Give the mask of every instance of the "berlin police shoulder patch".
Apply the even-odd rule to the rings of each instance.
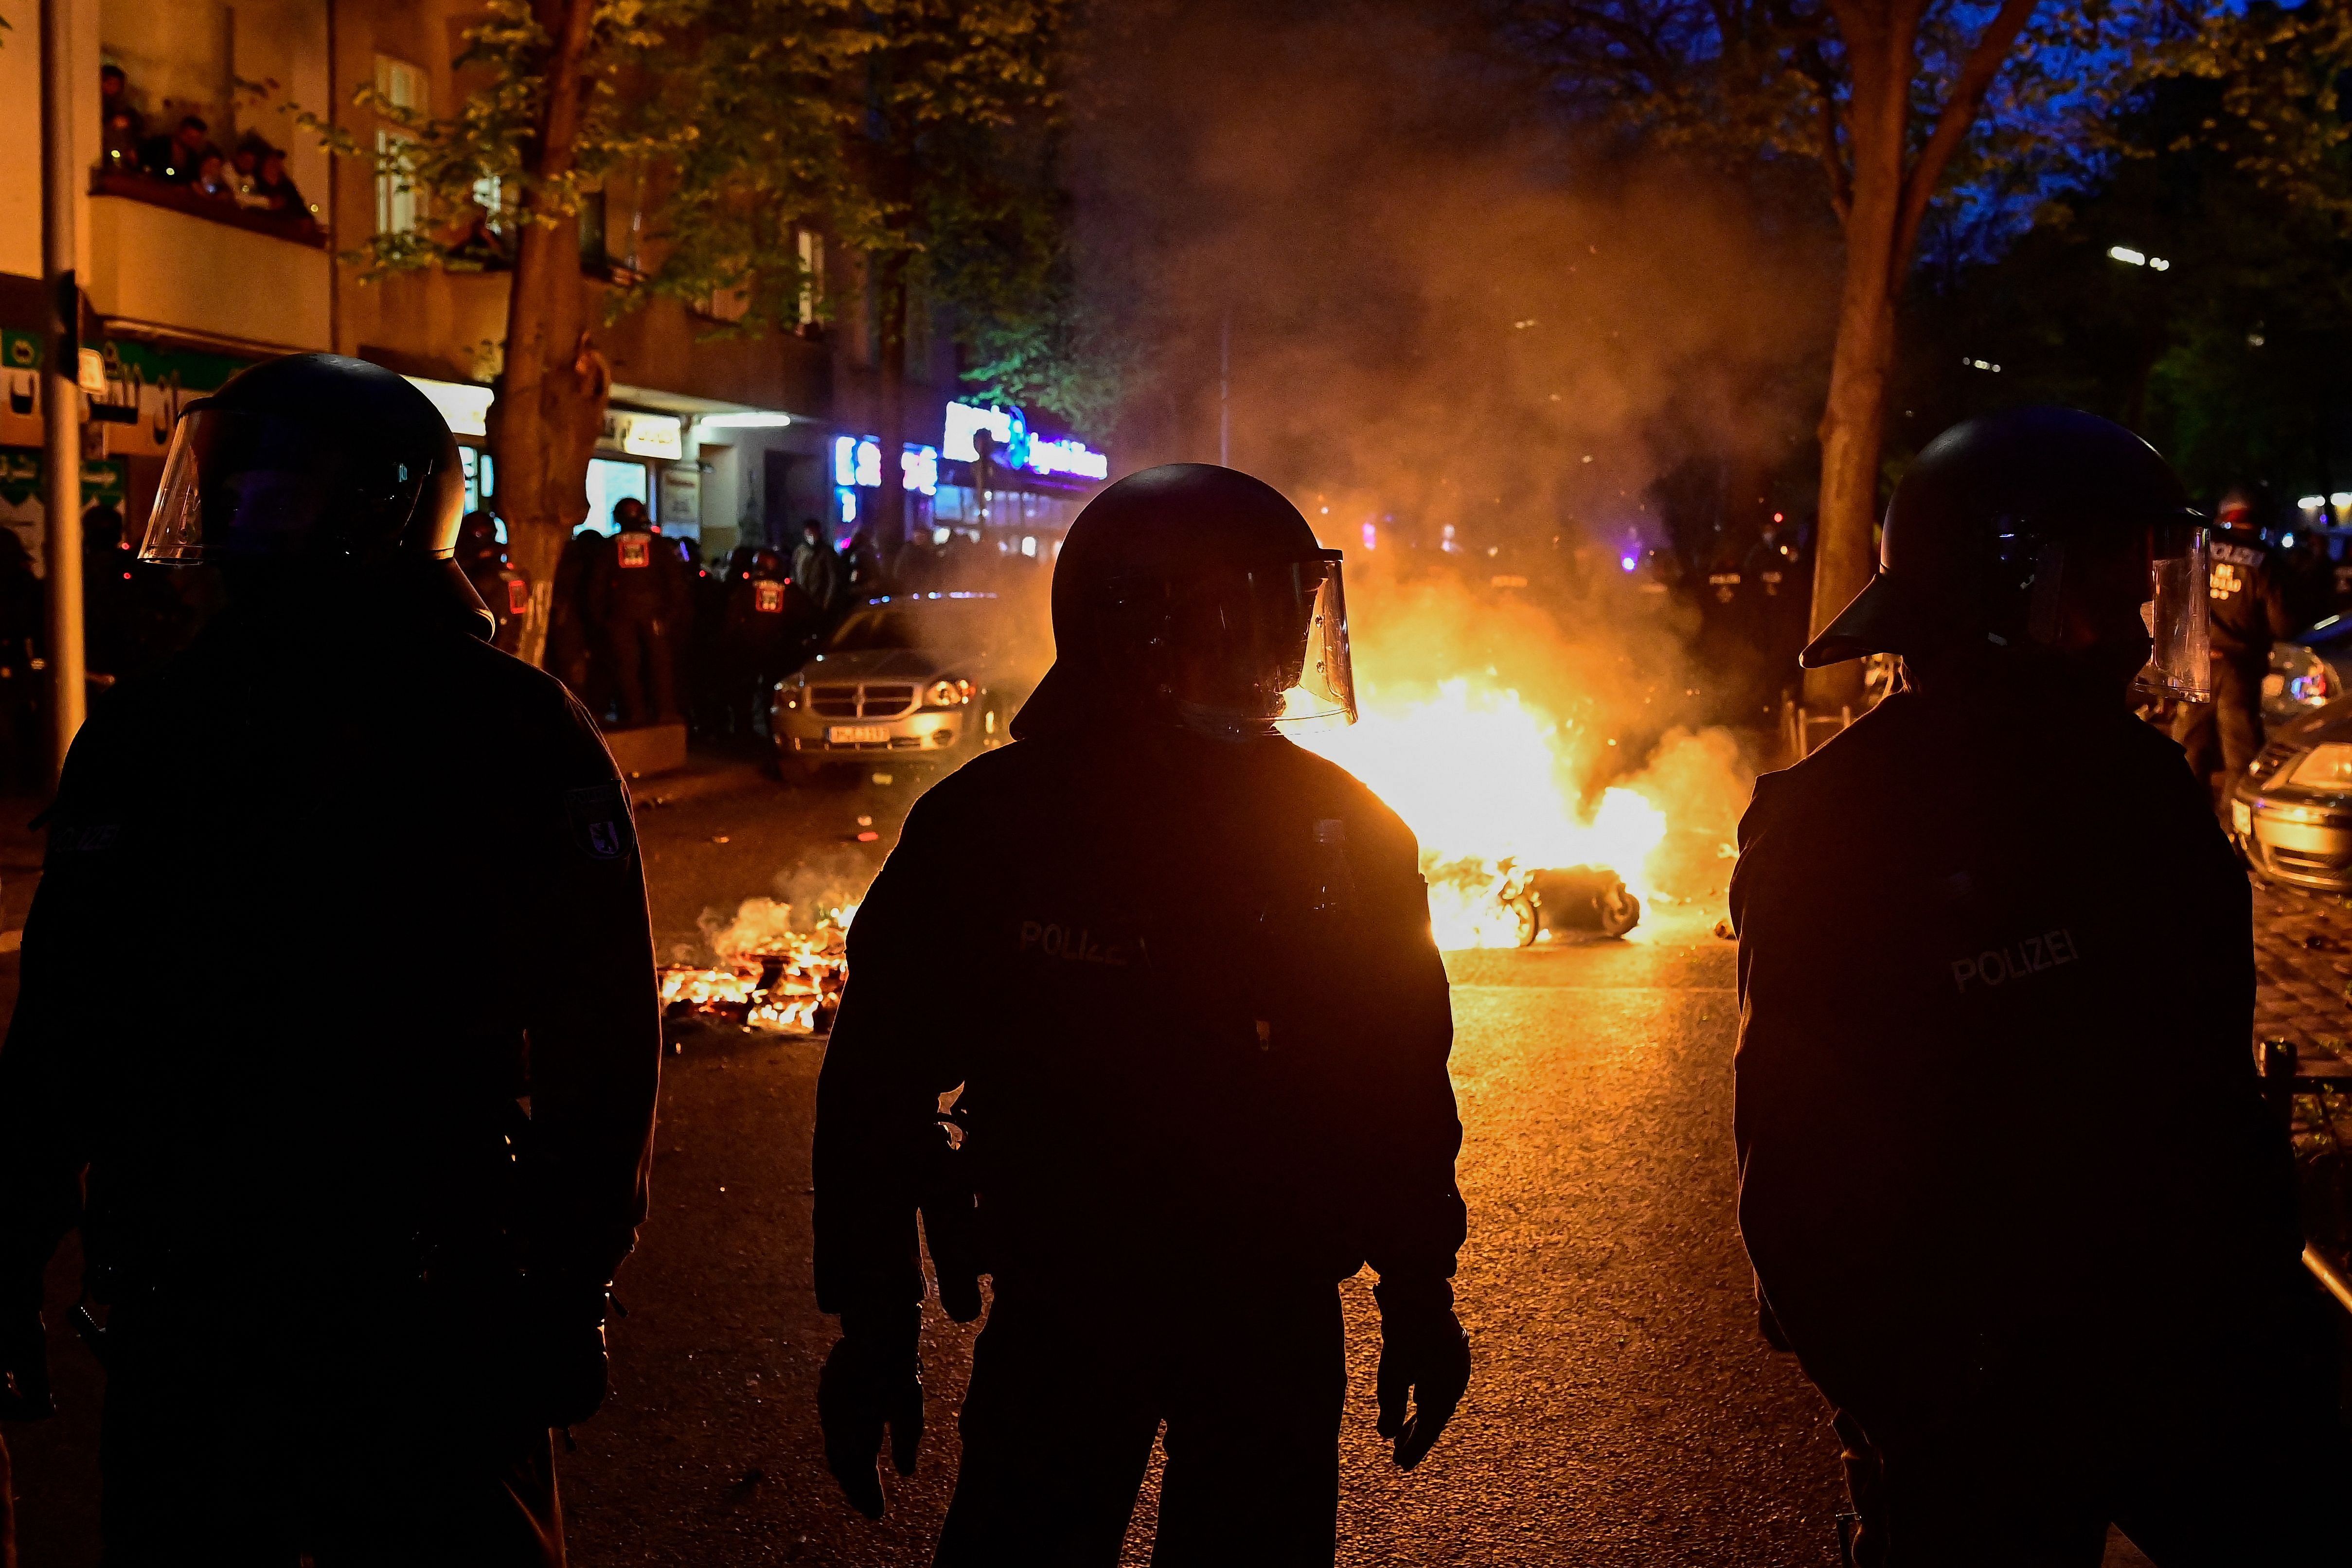
[[[625,858],[634,847],[633,825],[623,785],[614,781],[566,792],[563,800],[576,848],[590,858],[607,862]]]

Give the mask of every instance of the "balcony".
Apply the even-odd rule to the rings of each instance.
[[[331,348],[331,258],[327,234],[308,216],[252,211],[142,175],[102,173],[93,175],[89,208],[91,267],[85,284],[94,307],[103,317],[244,343],[300,349]]]
[[[327,233],[308,212],[292,213],[245,207],[233,199],[201,195],[189,186],[137,173],[100,171],[92,172],[91,195],[118,196],[324,250],[329,243]]]

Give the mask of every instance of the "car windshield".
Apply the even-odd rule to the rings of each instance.
[[[998,608],[993,596],[983,598],[909,600],[902,604],[871,605],[855,611],[841,623],[824,646],[829,652],[937,648],[970,648],[986,644]]]

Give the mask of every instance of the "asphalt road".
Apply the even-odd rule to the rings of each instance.
[[[1748,1276],[1731,1217],[1730,1057],[1735,1027],[1731,949],[1707,931],[1717,910],[1686,910],[1654,917],[1629,942],[1456,957],[1454,1075],[1467,1135],[1460,1173],[1472,1222],[1456,1290],[1479,1362],[1473,1391],[1436,1453],[1410,1477],[1395,1472],[1373,1430],[1370,1384],[1377,1326],[1366,1279],[1347,1288],[1352,1374],[1341,1525],[1343,1563],[1819,1564],[1835,1562],[1833,1518],[1842,1497],[1832,1442],[1818,1396],[1756,1336]],[[850,1513],[824,1472],[812,1395],[831,1325],[815,1312],[809,1281],[807,1163],[818,1044],[700,1030],[667,1063],[653,1219],[617,1289],[631,1315],[615,1327],[616,1394],[564,1467],[568,1523],[581,1563],[925,1563],[950,1489],[970,1335],[931,1310],[925,1346],[932,1426],[918,1476],[895,1487],[891,1515],[877,1527]],[[698,916],[771,888],[804,843],[837,858],[886,847],[905,788],[779,796],[757,791],[657,806],[643,815],[663,942],[690,943]],[[1129,1539],[1132,1562],[1149,1556],[1150,1498]],[[843,845],[861,815],[876,817],[877,846]]]
[[[1453,1067],[1467,1137],[1459,1171],[1472,1221],[1456,1289],[1478,1362],[1473,1389],[1442,1444],[1415,1473],[1396,1473],[1371,1429],[1375,1319],[1366,1279],[1346,1287],[1351,1373],[1339,1560],[1349,1564],[1832,1564],[1842,1490],[1824,1409],[1789,1362],[1756,1336],[1748,1274],[1734,1226],[1731,1142],[1732,949],[1707,932],[1716,910],[1656,910],[1630,942],[1453,956],[1457,1037]],[[567,1531],[577,1564],[925,1563],[950,1488],[970,1335],[930,1309],[924,1348],[932,1427],[917,1476],[894,1485],[890,1516],[871,1525],[844,1505],[823,1468],[813,1390],[832,1328],[814,1310],[809,1267],[808,1143],[821,1043],[718,1027],[691,1030],[667,1061],[651,1218],[617,1286],[614,1395],[561,1461]],[[910,794],[906,785],[791,792],[737,769],[642,785],[640,818],[663,956],[683,956],[741,900],[855,879],[880,860]],[[100,1378],[84,1352],[58,1332],[53,1348],[66,1414],[39,1426],[12,1426],[27,1568],[95,1563],[92,1459]],[[76,1259],[64,1256],[52,1272],[52,1322],[71,1297]],[[1153,1501],[1148,1492],[1129,1538],[1129,1560],[1147,1561]],[[24,885],[10,878],[6,913],[20,922]]]

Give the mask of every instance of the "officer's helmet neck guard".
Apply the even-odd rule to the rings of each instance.
[[[2129,431],[2095,415],[2039,406],[1982,416],[1950,428],[1926,447],[1897,487],[1884,521],[1879,569],[1868,585],[1804,649],[1800,661],[1809,669],[1884,651],[1923,661],[1965,647],[2128,656],[2134,644],[2148,647],[2135,686],[2152,694],[2202,701],[2208,689],[2203,520],[2165,459]]]
[[[307,353],[254,365],[181,412],[140,558],[171,564],[210,563],[262,570],[268,574],[349,574],[446,595],[488,636],[491,622],[454,560],[464,505],[464,478],[455,440],[438,410],[423,393],[395,374],[365,361]]]
[[[1118,721],[1143,711],[1219,739],[1238,741],[1350,723],[1356,717],[1340,552],[1323,549],[1297,509],[1271,487],[1249,476],[1213,465],[1176,463],[1133,474],[1098,495],[1073,523],[1056,562],[1051,596],[1057,661],[1014,723],[1015,735]]]

